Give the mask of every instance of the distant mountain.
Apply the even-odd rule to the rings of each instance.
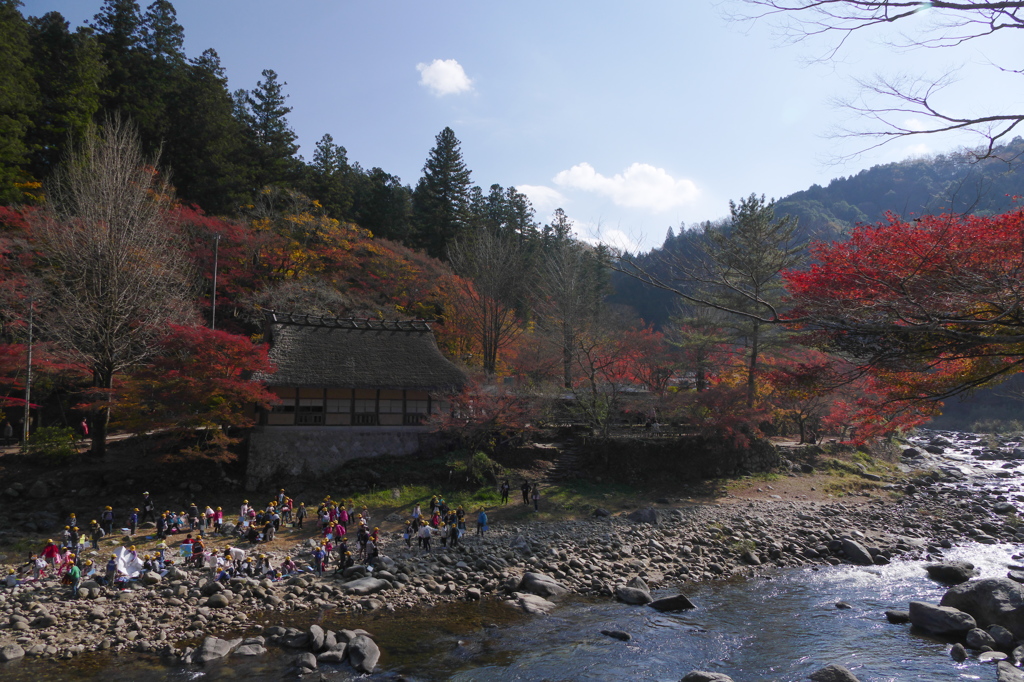
[[[1007,212],[1016,205],[1013,197],[1024,195],[1024,172],[1019,167],[1024,157],[1024,139],[1018,137],[997,151],[998,157],[977,161],[967,152],[956,152],[875,166],[851,176],[836,178],[825,187],[816,185],[778,200],[776,214],[788,214],[798,218],[806,234],[822,239],[833,239],[858,224],[878,222],[888,211],[904,216],[955,212],[988,215]]]
[[[1014,198],[1024,196],[1024,138],[1016,137],[1006,146],[998,148],[994,158],[977,161],[966,151],[917,158],[876,166],[853,175],[834,179],[826,186],[816,185],[777,200],[776,215],[792,215],[799,220],[800,234],[810,241],[839,239],[857,224],[878,222],[888,211],[903,216],[953,212],[989,215],[1007,212],[1019,203]],[[632,306],[645,320],[660,327],[667,322],[678,299],[671,293],[652,289],[627,276],[615,272],[613,302]],[[684,254],[693,248],[692,230],[700,226],[696,224],[669,231],[664,244],[638,257],[643,265],[660,274],[667,272],[663,262],[678,254]]]

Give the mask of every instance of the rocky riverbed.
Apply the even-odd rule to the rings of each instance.
[[[371,611],[408,609],[457,600],[502,600],[512,608],[540,614],[549,611],[561,596],[572,593],[642,605],[652,601],[652,588],[685,589],[687,583],[745,577],[774,568],[842,564],[883,565],[898,557],[941,559],[943,549],[966,537],[982,543],[1024,542],[1012,512],[1018,495],[1008,487],[973,487],[962,470],[942,465],[941,453],[905,452],[906,469],[928,469],[932,473],[896,477],[875,493],[823,502],[769,499],[671,509],[646,509],[615,516],[598,511],[589,519],[494,528],[481,539],[469,534],[457,548],[438,549],[428,554],[406,545],[397,534],[384,541],[384,566],[371,572],[359,566],[320,578],[308,573],[278,582],[235,577],[224,585],[214,582],[210,570],[173,568],[163,577],[151,573],[127,590],[114,592],[85,582],[78,599],[67,599],[66,590],[51,580],[0,590],[0,661],[23,655],[67,659],[92,651],[161,653],[168,662],[200,663],[217,652],[258,656],[267,643],[304,649],[306,669],[321,655],[335,663],[345,658],[344,647],[364,634],[356,630],[361,614]],[[329,609],[350,616],[353,630],[332,632],[333,643],[321,642],[311,630],[273,629],[293,614]],[[295,546],[289,553],[301,558],[309,547]],[[1004,476],[991,472],[978,474],[1000,483]],[[664,608],[686,608],[679,601]]]

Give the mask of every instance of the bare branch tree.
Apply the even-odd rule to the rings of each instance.
[[[580,336],[597,318],[607,285],[602,273],[606,258],[592,246],[575,239],[572,234],[572,221],[558,208],[547,235],[543,254],[537,266],[538,298],[537,308],[543,317],[539,322],[556,336],[562,359],[564,388],[572,388],[574,381],[575,356],[578,350]]]
[[[169,188],[156,171],[155,162],[142,157],[137,134],[129,125],[115,118],[90,131],[54,176],[49,187],[50,207],[34,221],[33,228],[46,267],[45,282],[49,295],[42,325],[60,350],[92,373],[95,388],[110,392],[116,374],[149,358],[156,350],[156,340],[166,333],[166,323],[184,321],[192,313],[190,284],[185,257],[164,210],[170,202]],[[101,406],[97,411],[93,431],[93,452],[99,456],[105,453],[109,409]]]
[[[796,42],[819,36],[835,37],[821,61],[834,59],[854,33],[886,27],[907,28],[891,45],[900,49],[955,47],[1013,29],[1024,29],[1024,1],[972,0],[949,1],[893,0],[743,0],[753,11],[734,18],[749,20],[766,19],[773,21],[785,40]],[[979,116],[955,112],[940,102],[939,94],[954,81],[951,73],[930,79],[883,76],[861,82],[863,97],[839,103],[870,122],[865,130],[841,129],[836,134],[842,137],[869,137],[879,139],[878,143],[867,148],[872,149],[897,139],[962,131],[974,133],[985,142],[974,153],[978,159],[996,156],[997,146],[1024,122],[1024,112],[991,113]],[[922,117],[922,126],[909,127],[905,122],[907,116]],[[992,64],[995,69],[1006,73],[1024,75],[1024,71]]]
[[[483,355],[483,369],[488,376],[492,376],[496,370],[499,351],[510,343],[523,329],[516,310],[523,279],[524,257],[521,242],[513,235],[502,236],[485,228],[476,234],[463,236],[455,240],[449,248],[449,260],[454,270],[463,277],[464,285],[460,293],[463,310],[474,334],[480,342]]]

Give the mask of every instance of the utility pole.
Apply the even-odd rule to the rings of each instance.
[[[211,330],[215,330],[216,326],[216,300],[217,290],[218,268],[218,262],[219,242],[221,238],[221,234],[215,234],[214,257],[213,282],[211,318]]]
[[[23,439],[23,444],[27,447],[30,433],[31,411],[30,404],[31,396],[32,374],[33,336],[33,324],[34,298],[30,298],[29,305],[28,332],[26,383],[24,398]]]

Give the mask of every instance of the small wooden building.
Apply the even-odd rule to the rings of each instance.
[[[275,373],[261,378],[278,397],[271,410],[261,415],[260,424],[267,426],[369,426],[397,428],[422,425],[429,415],[438,411],[446,397],[461,390],[466,381],[466,375],[440,353],[428,321],[388,321],[346,318],[333,318],[268,311],[266,327],[271,345],[270,358],[277,369]]]
[[[261,410],[257,425],[250,434],[246,486],[254,491],[265,485],[274,485],[283,477],[314,477],[336,470],[351,459],[384,455],[407,455],[422,451],[433,437],[426,423],[430,415],[447,409],[447,398],[463,389],[467,379],[464,373],[440,353],[428,322],[335,318],[267,311],[265,329],[271,345],[269,354],[277,372],[258,376],[277,397],[269,410]]]

